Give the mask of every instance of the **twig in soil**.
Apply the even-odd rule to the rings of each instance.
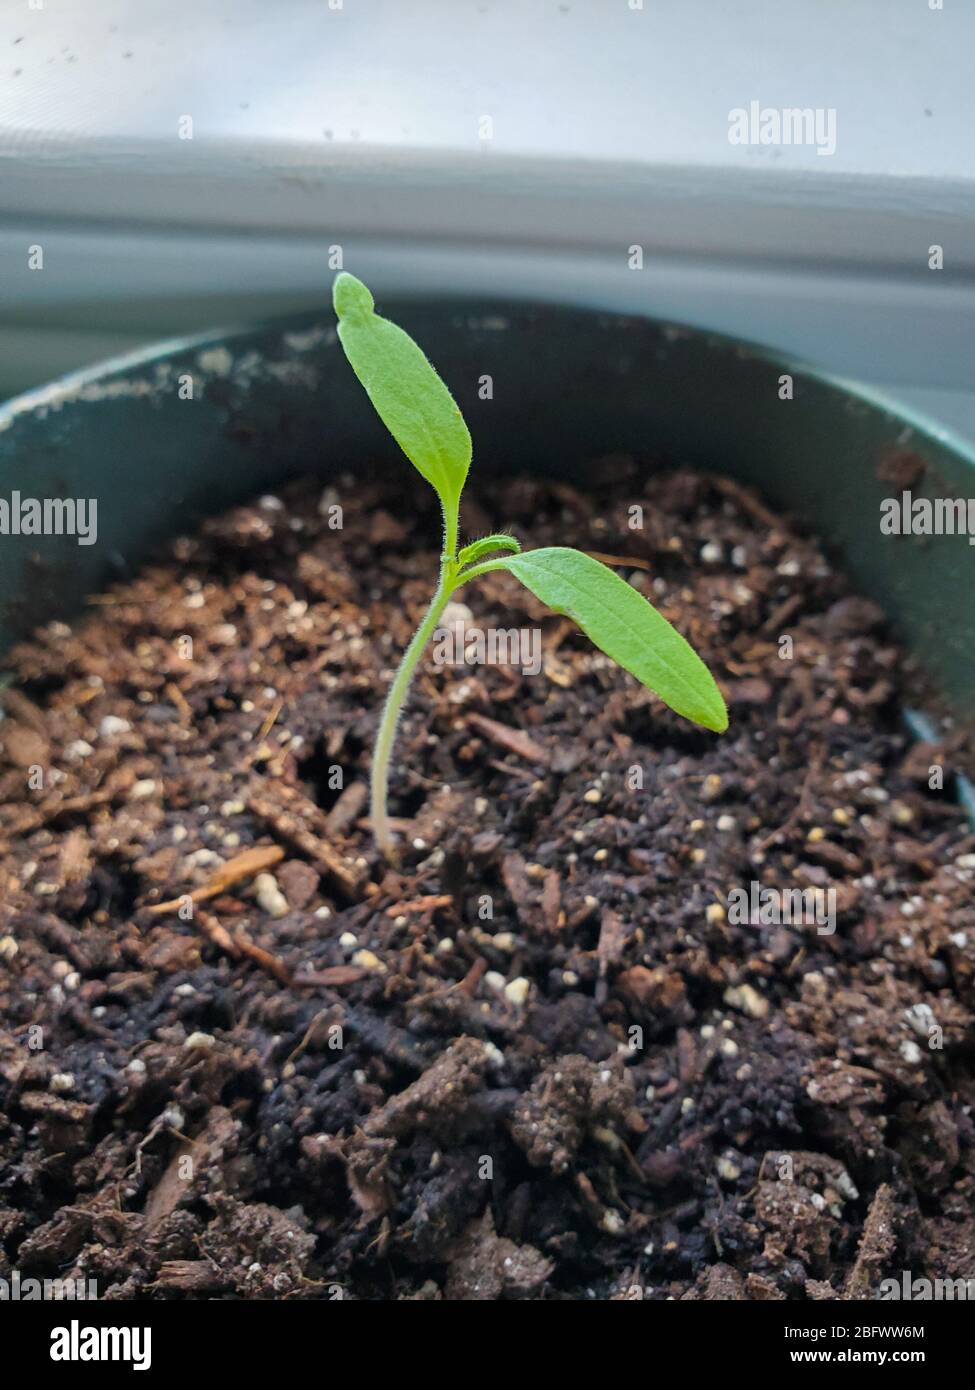
[[[435,1000],[441,1000],[455,993],[462,993],[469,997],[473,997],[482,976],[487,972],[487,962],[481,957],[477,957],[463,978],[448,985],[422,994],[415,994],[407,1001],[410,1008],[422,1007]]]
[[[554,931],[558,929],[560,924],[561,906],[561,882],[558,870],[552,869],[547,871],[544,879],[541,902],[542,915],[545,927],[549,931]]]
[[[329,988],[346,986],[355,983],[369,973],[362,968],[349,965],[337,965],[318,971],[303,971],[294,975],[291,982],[294,987],[324,987]]]
[[[34,731],[46,738],[49,732],[45,716],[38,706],[20,691],[14,688],[0,689],[0,704],[13,718],[32,727]],[[93,687],[92,694],[97,693]]]
[[[329,1010],[320,1010],[312,1019],[302,1039],[285,1060],[284,1066],[295,1062],[302,1056],[309,1044],[320,1021],[328,1017]]]
[[[312,804],[289,788],[288,796],[289,806],[283,806],[267,796],[251,795],[247,802],[250,812],[266,824],[274,834],[320,865],[323,871],[335,881],[348,898],[355,899],[360,895],[364,879],[364,872],[347,860],[318,835],[307,828],[307,822],[325,821],[322,813]]]
[[[17,818],[16,828],[17,834],[24,835],[41,826],[57,822],[65,816],[86,815],[94,808],[110,804],[128,795],[135,781],[135,774],[131,767],[123,765],[109,775],[102,786],[93,791],[88,791],[57,801],[47,803],[35,810],[28,810]]]
[[[104,1040],[113,1038],[113,1034],[111,1030],[98,1023],[93,1017],[88,1009],[76,1000],[67,1005],[66,1015],[78,1030],[91,1037]]]
[[[722,475],[709,475],[709,482],[720,492],[738,505],[740,509],[757,521],[770,532],[781,533],[782,521],[777,517],[748,489],[733,479]]]
[[[237,883],[253,877],[278,863],[284,856],[284,852],[279,845],[251,847],[222,864],[210,877],[204,885],[181,897],[147,907],[147,912],[153,915],[170,913],[182,907],[187,896],[195,904],[218,896]]]
[[[772,636],[782,632],[783,628],[802,607],[805,601],[805,596],[802,592],[791,595],[776,607],[762,626],[760,630],[763,635]]]
[[[266,737],[277,720],[283,707],[284,702],[282,698],[278,698],[263,722],[254,743],[259,747]]]
[[[527,782],[534,783],[536,779],[535,774],[528,769],[506,763],[496,759],[488,760],[488,766],[494,770],[504,774]]]
[[[503,855],[501,866],[501,877],[505,888],[514,905],[519,919],[527,926],[531,927],[535,925],[537,913],[534,891],[528,878],[525,861],[521,855],[513,852]]]
[[[239,950],[282,984],[288,986],[291,982],[291,972],[281,960],[252,941],[240,927],[234,934],[233,939]]]
[[[551,657],[555,656],[566,637],[575,629],[575,624],[569,619],[560,619],[543,638],[543,650]]]
[[[473,997],[482,976],[487,972],[487,961],[479,956],[473,963],[463,979],[459,982],[458,989],[469,997]]]
[[[583,552],[593,559],[607,566],[621,568],[633,568],[649,572],[652,567],[646,560],[635,557],[608,554],[596,551],[587,550]]]
[[[467,722],[493,742],[527,761],[545,763],[549,761],[548,752],[527,734],[520,730],[514,729],[494,720],[476,713],[470,713]]]
[[[602,914],[600,932],[597,944],[598,978],[596,989],[596,1002],[600,1005],[604,1003],[608,994],[608,982],[607,977],[609,965],[617,963],[621,959],[630,928],[614,910],[605,907]]]
[[[194,922],[210,943],[236,961],[248,958],[284,985],[292,984],[291,973],[282,961],[253,942],[240,927],[233,935],[210,913],[198,910],[194,915]]]
[[[604,1232],[610,1229],[609,1224],[614,1215],[619,1219],[619,1213],[606,1206],[601,1202],[589,1177],[583,1171],[575,1174],[575,1185],[580,1198],[582,1207],[595,1227]]]
[[[336,838],[342,837],[348,829],[357,819],[368,798],[367,786],[361,782],[354,782],[344,789],[327,815],[325,824],[328,834]]]
[[[141,1177],[142,1167],[143,1151],[159,1134],[165,1131],[173,1135],[184,1145],[196,1146],[197,1140],[191,1138],[183,1133],[164,1118],[159,1118],[154,1122],[149,1130],[136,1146],[132,1169],[136,1177]]]
[[[394,903],[388,906],[385,910],[388,915],[395,917],[401,915],[428,913],[440,908],[453,907],[453,898],[448,894],[442,895],[429,895],[413,900]]]
[[[200,911],[195,913],[193,919],[198,928],[211,943],[235,960],[240,960],[242,952],[230,934],[216,919],[207,912]]]
[[[175,682],[168,682],[163,691],[186,723],[192,721],[192,711],[181,690]]]

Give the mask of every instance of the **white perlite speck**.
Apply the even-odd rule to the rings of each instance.
[[[287,899],[281,891],[273,875],[265,872],[257,875],[255,879],[256,899],[261,908],[273,918],[277,919],[286,915],[290,909]]]
[[[769,1010],[769,1002],[749,984],[743,984],[739,986],[730,987],[724,991],[724,1002],[753,1018],[759,1019],[765,1017]]]
[[[384,973],[386,967],[375,953],[367,949],[362,949],[355,952],[352,958],[352,963],[360,968],[370,972],[379,973]]]
[[[128,720],[114,715],[107,715],[100,721],[99,732],[101,736],[106,738],[129,732],[132,728]]]
[[[525,977],[517,977],[505,985],[504,990],[505,996],[509,1002],[517,1007],[524,1006],[530,991],[530,983]]]

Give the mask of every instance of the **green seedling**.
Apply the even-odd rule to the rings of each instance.
[[[378,846],[388,858],[394,853],[387,811],[389,766],[397,725],[415,668],[451,597],[458,589],[488,572],[507,570],[553,611],[571,618],[596,645],[680,715],[712,731],[723,732],[728,724],[726,707],[711,673],[681,634],[638,593],[608,567],[582,552],[560,546],[524,552],[513,536],[495,533],[458,549],[460,501],[471,463],[472,443],[466,422],[447,388],[417,344],[399,327],[375,313],[373,296],[361,281],[344,271],[335,278],[333,293],[339,337],[347,358],[384,424],[417,470],[436,491],[443,509],[444,535],[438,583],[426,616],[406,649],[387,696],[376,741],[371,771],[371,823]]]

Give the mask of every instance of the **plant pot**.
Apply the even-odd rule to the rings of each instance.
[[[416,623],[438,542],[431,494],[396,456],[337,348],[331,324],[310,318],[161,349],[11,403],[0,417],[0,448],[23,496],[97,497],[98,545],[67,536],[5,538],[6,636],[76,611],[82,596],[128,574],[77,635],[57,627],[10,658],[28,691],[5,691],[1,815],[12,924],[1,944],[0,1058],[13,1126],[1,1134],[21,1172],[10,1239],[20,1265],[94,1270],[115,1297],[314,1296],[492,1298],[808,1298],[869,1296],[888,1261],[922,1259],[914,1274],[946,1278],[943,1231],[961,1202],[972,1090],[965,1049],[975,965],[969,883],[975,836],[896,721],[905,713],[925,740],[935,728],[902,707],[905,682],[876,605],[852,597],[813,543],[768,510],[778,505],[822,533],[961,713],[971,708],[974,679],[968,537],[894,538],[880,532],[880,501],[900,489],[972,492],[971,460],[895,413],[745,347],[662,325],[554,310],[453,305],[393,307],[455,390],[476,442],[467,524],[482,533],[510,520],[528,545],[606,541],[608,560],[667,607],[726,681],[732,727],[721,739],[681,723],[545,616],[546,659],[530,672],[422,671],[401,729],[390,803],[404,853],[394,868],[377,856],[364,815],[365,783],[385,669]],[[262,490],[284,494],[245,505],[139,577],[137,567],[154,543]],[[345,532],[329,534],[321,488],[282,490],[288,475],[343,479]],[[507,576],[486,575],[467,599],[499,624],[511,601]],[[826,913],[764,917],[766,887],[777,913],[799,883]],[[648,505],[643,552],[618,523],[634,490]],[[110,1192],[117,1246],[84,1215]],[[24,1063],[19,1038],[42,1027],[45,1053]],[[775,648],[795,617],[798,659]]]
[[[433,305],[393,301],[386,310],[418,340],[446,376],[476,439],[477,471],[554,471],[585,484],[585,469],[598,454],[645,450],[650,439],[659,459],[720,472],[757,487],[772,503],[799,518],[835,548],[858,587],[881,602],[899,634],[961,714],[975,707],[975,606],[971,601],[975,550],[964,536],[886,538],[880,531],[880,501],[901,491],[896,480],[902,471],[916,496],[975,496],[975,456],[933,423],[912,420],[893,405],[729,339],[654,322],[545,307],[453,301]],[[159,537],[191,530],[199,517],[297,473],[329,473],[388,452],[382,427],[362,406],[360,388],[343,364],[333,324],[319,313],[238,332],[164,344],[64,379],[0,408],[0,467],[25,496],[98,497],[98,544],[85,549],[66,537],[5,536],[0,554],[1,641],[76,607],[81,596],[135,565]],[[793,378],[793,400],[780,399],[785,374]],[[479,382],[491,377],[491,398],[482,400]]]

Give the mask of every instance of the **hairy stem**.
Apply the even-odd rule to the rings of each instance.
[[[452,592],[446,563],[441,566],[440,581],[427,613],[406,649],[387,696],[374,749],[371,773],[371,817],[373,832],[379,848],[388,859],[393,856],[393,840],[389,827],[387,809],[387,793],[389,764],[399,719],[417,664],[438,623]]]
[[[478,563],[458,572],[454,579],[452,592],[466,583],[487,573],[507,568],[507,562],[502,557]]]
[[[439,582],[427,613],[406,649],[387,695],[373,753],[371,773],[371,820],[374,837],[381,852],[389,859],[394,858],[394,842],[389,826],[387,805],[389,766],[398,723],[415,670],[425,648],[436,628],[445,607],[456,587],[458,521],[456,505],[452,510],[444,510],[444,550],[441,557]]]

